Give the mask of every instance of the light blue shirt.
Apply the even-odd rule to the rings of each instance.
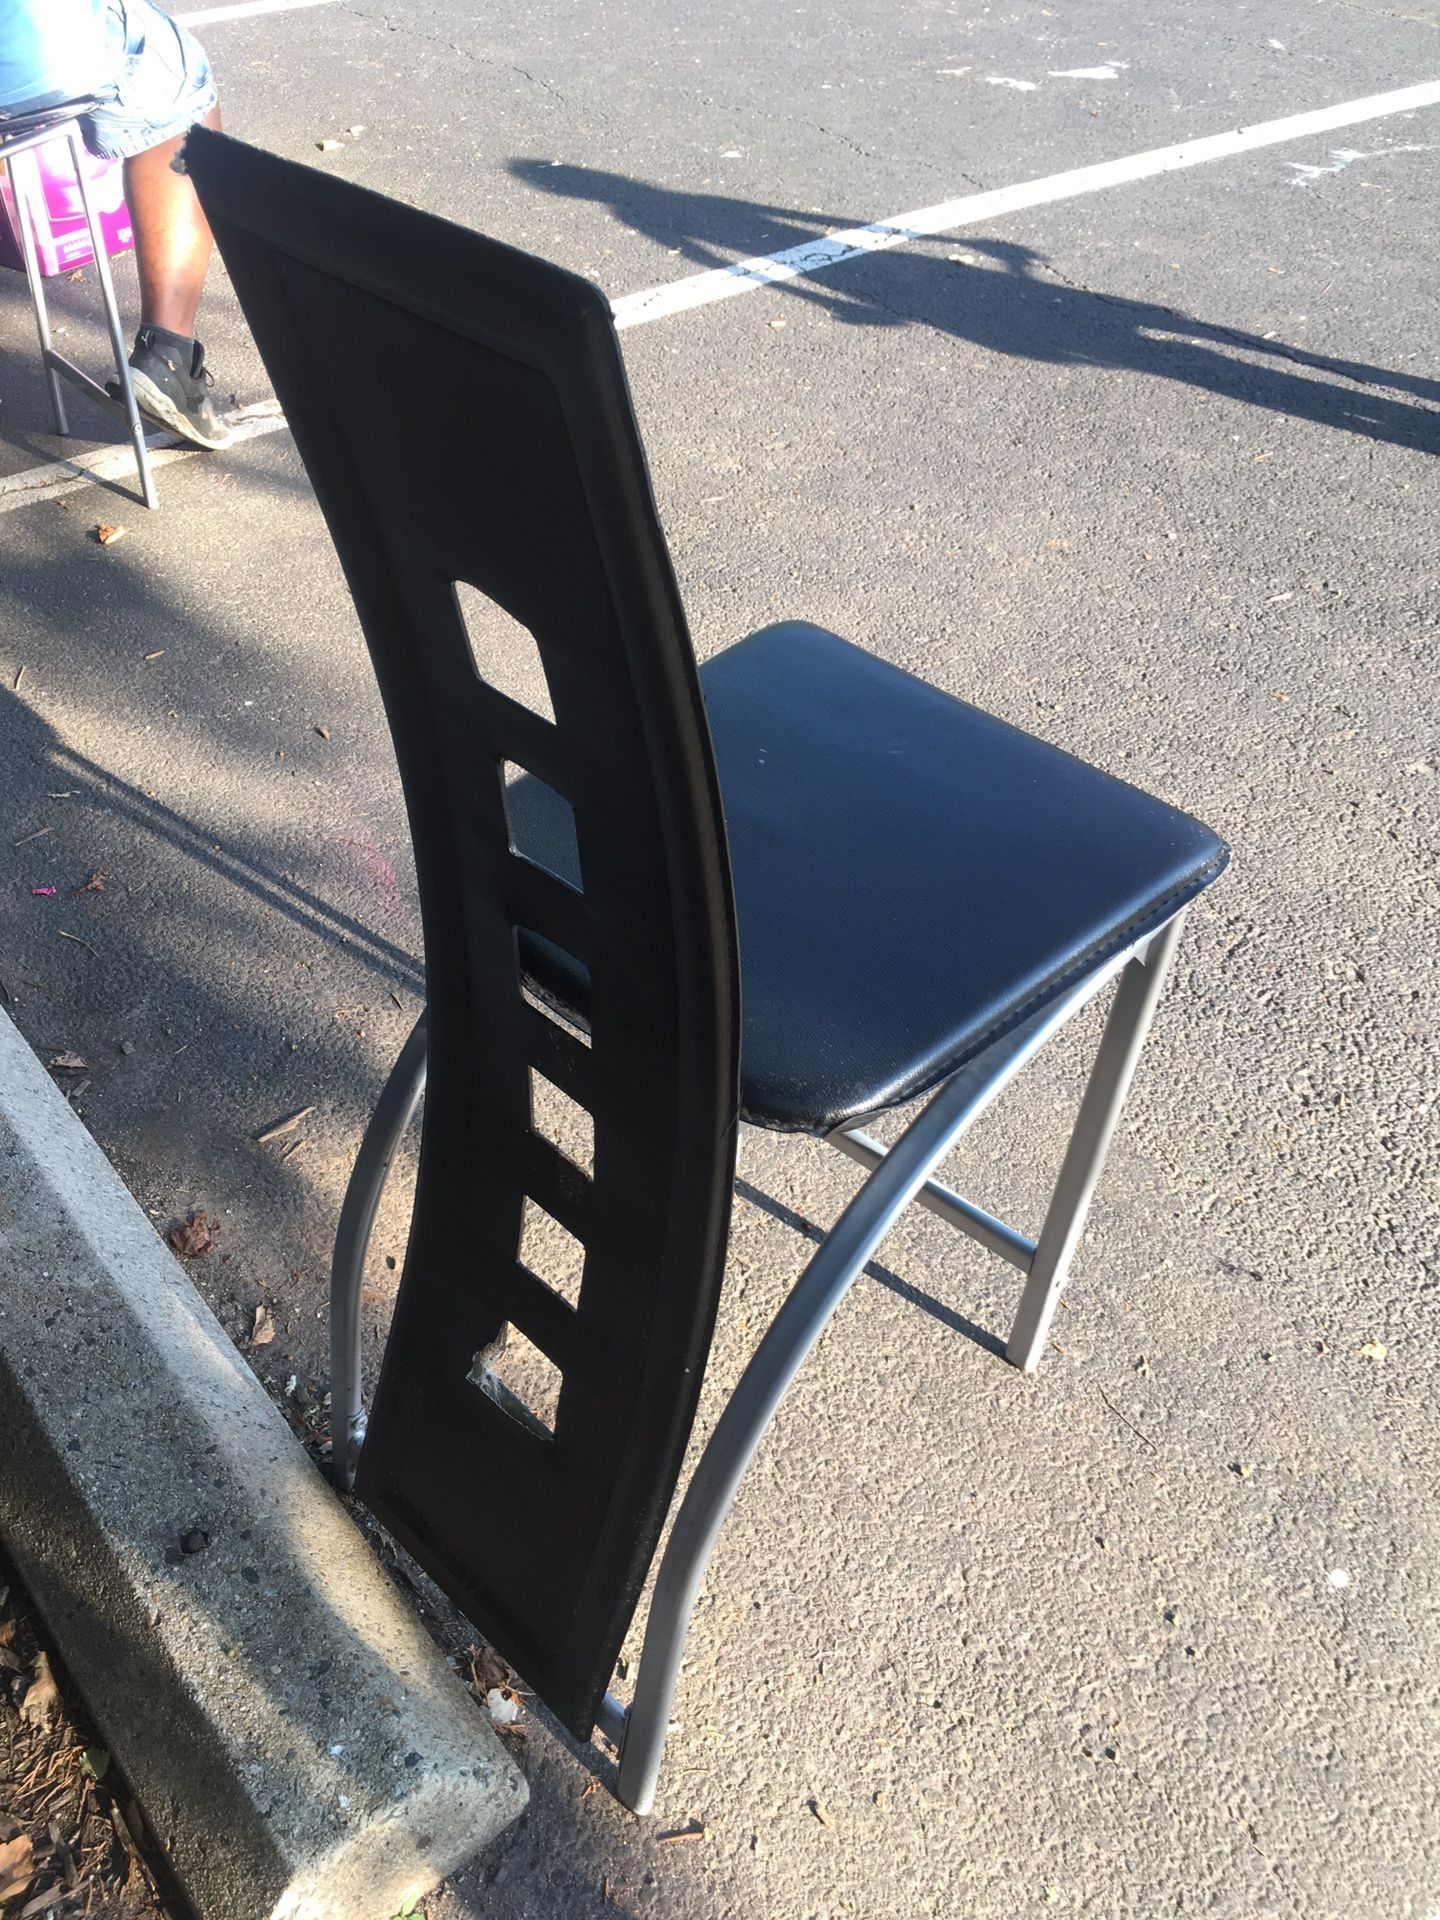
[[[116,79],[108,0],[0,0],[0,107],[53,97],[68,98],[83,96]]]

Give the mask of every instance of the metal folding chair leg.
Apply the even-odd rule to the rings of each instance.
[[[423,1013],[402,1049],[367,1125],[342,1205],[332,1262],[330,1306],[332,1477],[346,1491],[353,1485],[356,1463],[365,1428],[361,1375],[360,1296],[364,1265],[378,1205],[397,1149],[417,1110],[426,1082],[427,1024]]]
[[[1013,1365],[1032,1372],[1038,1363],[1103,1164],[1181,932],[1183,911],[1132,953],[1092,977],[1085,990],[1065,1002],[1072,1014],[1124,968],[1038,1243],[934,1180],[926,1180],[915,1201],[1023,1272],[1027,1279],[1004,1355]],[[877,1167],[886,1155],[885,1147],[857,1128],[829,1135],[830,1144],[867,1167]]]
[[[1038,1365],[1113,1133],[1117,1124],[1181,934],[1184,912],[1172,918],[1142,953],[1131,959],[1122,974],[1055,1188],[1006,1349],[1006,1359],[1028,1372]]]
[[[618,1798],[639,1815],[649,1812],[654,1796],[686,1634],[710,1555],[745,1471],[787,1388],[854,1280],[903,1209],[924,1190],[931,1170],[1013,1077],[1097,988],[1089,981],[1031,1029],[1023,1046],[1009,1053],[987,1078],[963,1074],[944,1085],[882,1161],[827,1235],[767,1331],[720,1416],[681,1503],[660,1566],[646,1628],[634,1700],[629,1710],[607,1695],[600,1728],[620,1745]]]
[[[35,192],[41,193],[37,162],[28,150],[20,149],[5,155],[14,188],[16,215],[29,293],[35,318],[43,368],[45,372],[57,435],[68,435],[69,429],[61,383],[54,364],[54,354],[35,238],[31,222],[31,206],[22,185],[24,175],[16,163],[23,159],[27,170],[33,171]]]
[[[143,502],[149,509],[158,507],[144,423],[135,398],[128,356],[106,249],[83,160],[83,146],[77,125],[72,121],[44,130],[43,136],[7,142],[3,154],[11,170],[23,258],[57,433],[68,436],[69,426],[61,381],[69,383],[125,424],[135,458]],[[54,348],[31,218],[32,204],[44,204],[35,147],[57,138],[66,142],[90,238],[120,395],[119,401]],[[31,177],[29,195],[22,184],[24,177],[19,162]]]

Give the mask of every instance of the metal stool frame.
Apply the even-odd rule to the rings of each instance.
[[[158,508],[144,421],[137,405],[107,253],[83,163],[84,151],[78,116],[73,107],[62,117],[41,121],[25,131],[7,135],[0,126],[0,157],[10,168],[23,257],[57,433],[68,436],[70,431],[61,382],[69,383],[126,427],[135,456],[141,497],[146,508]],[[121,397],[119,401],[54,347],[33,225],[33,205],[44,200],[38,164],[32,157],[37,148],[62,140],[68,148],[92,246]]]

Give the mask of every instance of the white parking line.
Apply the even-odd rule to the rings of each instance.
[[[1440,104],[1440,80],[1360,99],[955,200],[816,239],[768,256],[756,257],[619,298],[611,303],[617,329],[629,328],[820,271],[858,257],[1018,211],[1379,118]],[[121,447],[33,469],[0,481],[0,513],[69,492],[100,478],[119,479],[131,468],[129,450]],[[193,21],[325,4],[332,0],[246,0],[240,4],[182,17]],[[237,438],[273,431],[285,425],[277,410],[269,417],[242,421]],[[156,457],[160,463],[188,456],[195,450],[166,439]]]
[[[810,241],[768,256],[752,258],[619,298],[612,304],[618,329],[630,327],[816,272],[854,258],[1012,213],[1343,127],[1440,103],[1440,80],[1085,167],[1001,189],[979,193]]]
[[[66,460],[56,461],[0,478],[0,515],[36,503],[58,498],[100,481],[113,481],[132,488],[136,486],[135,457],[129,445],[113,445]],[[232,425],[232,445],[247,439],[286,429],[286,422],[275,402],[244,408],[223,417]],[[199,450],[172,434],[146,436],[153,469],[199,454]]]
[[[335,3],[335,0],[235,0],[235,4],[225,4],[172,15],[178,22],[188,27],[271,13],[281,12]]]

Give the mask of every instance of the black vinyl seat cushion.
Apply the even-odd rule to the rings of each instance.
[[[724,800],[738,919],[742,1003],[741,1108],[747,1121],[775,1129],[823,1134],[922,1095],[1057,997],[1089,970],[1158,927],[1224,869],[1228,848],[1200,822],[809,624],[787,623],[764,629],[703,665],[700,674]],[[579,879],[569,815],[539,783],[523,779],[509,792],[516,849],[566,877]],[[584,1019],[584,983],[538,940],[525,957],[538,988]]]

